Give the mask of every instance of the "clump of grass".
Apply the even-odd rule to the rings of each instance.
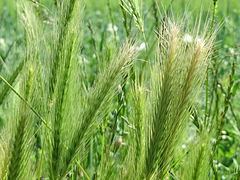
[[[84,84],[86,75],[82,71],[84,66],[81,57],[79,58],[81,52],[83,3],[81,0],[64,0],[62,1],[54,1],[57,8],[51,24],[45,24],[35,13],[33,4],[29,2],[24,2],[23,17],[25,27],[27,48],[25,60],[22,65],[23,70],[18,72],[24,78],[19,84],[21,88],[20,94],[1,76],[1,80],[21,98],[14,110],[13,116],[17,117],[17,124],[7,146],[3,148],[5,153],[2,166],[2,177],[9,179],[23,179],[30,173],[33,178],[39,178],[61,179],[68,178],[73,171],[76,179],[81,176],[89,179],[97,176],[101,179],[162,179],[167,178],[174,165],[175,150],[179,147],[182,135],[186,131],[197,95],[202,86],[212,50],[215,33],[207,36],[205,30],[202,34],[197,26],[192,32],[192,41],[185,41],[184,35],[189,29],[185,30],[182,24],[171,19],[165,18],[163,27],[159,29],[158,41],[155,53],[155,58],[142,68],[148,68],[146,73],[141,72],[136,73],[133,67],[138,51],[135,40],[128,40],[120,47],[116,46],[114,52],[110,52],[106,56],[102,55],[100,59],[109,58],[108,64],[98,72],[93,84]],[[208,134],[201,131],[198,141],[198,145],[190,154],[184,166],[183,174],[179,177],[193,179],[206,179],[209,171],[209,154],[211,147]],[[119,136],[114,144],[114,136],[118,131],[117,126],[109,129],[108,124],[113,118],[108,118],[108,114],[115,105],[113,101],[118,94],[117,86],[125,87],[128,80],[129,71],[138,78],[131,79],[130,85],[131,93],[127,94],[130,118],[122,118],[129,131],[127,138]],[[104,140],[100,143],[102,152],[95,152],[99,163],[96,167],[96,172],[84,164],[88,153],[92,156],[96,138],[93,138],[103,120],[107,131],[114,130],[105,134],[105,129],[101,135]],[[143,19],[141,13],[141,1],[134,0],[121,0],[121,8],[132,15],[140,31],[144,33]],[[35,136],[39,144],[34,148],[33,144]],[[131,35],[125,21],[127,37]],[[123,141],[128,143],[123,149]],[[124,16],[126,21],[126,13],[122,11]],[[28,168],[34,163],[31,170]],[[35,161],[30,159],[36,157]],[[121,131],[121,135],[126,133]],[[94,42],[96,51],[96,42]]]
[[[199,40],[198,35],[193,31],[193,42],[189,44],[183,41],[184,32],[183,32],[181,27],[182,26],[168,20],[166,29],[160,38],[161,44],[156,64],[153,70],[152,79],[152,89],[149,99],[152,104],[148,116],[149,125],[146,144],[148,148],[146,154],[146,178],[156,177],[154,178],[164,177],[170,169],[172,160],[172,155],[178,144],[182,133],[184,132],[189,121],[190,111],[196,97],[201,87],[212,50],[213,42],[213,37],[207,37],[203,34]]]
[[[95,118],[100,114],[104,114],[107,107],[109,101],[116,92],[114,89],[116,82],[119,82],[120,78],[124,76],[124,75],[131,66],[136,52],[135,46],[131,43],[123,46],[123,47],[119,52],[114,58],[109,66],[109,68],[99,75],[93,87],[89,92],[86,99],[86,105],[83,110],[82,114],[79,118],[78,128],[77,128],[73,135],[69,149],[68,153],[67,151],[65,162],[64,160],[63,172],[67,170],[67,169],[79,150],[79,148],[82,144],[84,142],[89,138],[92,133],[92,130],[96,127],[96,123],[97,123]]]
[[[117,94],[115,87],[120,83],[124,83],[123,78],[131,67],[137,50],[133,41],[129,41],[113,56],[107,69],[99,73],[93,87],[88,90],[79,89],[81,82],[78,81],[81,68],[79,64],[78,54],[81,36],[81,19],[82,1],[77,0],[75,1],[63,1],[58,4],[56,21],[50,26],[43,24],[34,13],[31,3],[24,4],[24,22],[27,27],[26,31],[28,47],[26,62],[39,68],[35,73],[36,80],[33,84],[34,94],[30,94],[31,103],[36,106],[37,111],[41,112],[41,115],[48,125],[41,128],[41,124],[37,127],[41,129],[40,139],[47,141],[44,146],[40,146],[42,153],[39,155],[46,158],[40,158],[37,169],[40,178],[41,171],[45,171],[45,175],[53,179],[64,178],[70,168],[74,164],[74,159],[78,153],[80,148],[83,148],[83,144],[87,144],[91,136],[95,131],[96,125],[99,123],[97,118],[101,115],[105,115],[108,110],[108,105],[114,95]],[[49,35],[45,33],[45,27],[52,32],[53,40],[49,41]],[[83,102],[77,101],[81,95],[75,93],[84,93],[86,97]],[[69,133],[66,127],[74,128],[71,134]],[[41,167],[45,164],[47,168]],[[33,96],[40,96],[34,99]],[[38,87],[40,83],[43,87]],[[41,31],[42,37],[39,36]]]
[[[197,95],[203,84],[205,72],[206,72],[213,45],[214,35],[208,37],[204,34],[198,34],[198,29],[192,32],[193,36],[193,42],[184,42],[184,35],[185,33],[181,25],[169,19],[165,22],[165,28],[159,32],[164,32],[159,35],[159,44],[155,60],[151,69],[151,83],[149,89],[149,93],[146,93],[143,104],[148,104],[144,106],[139,105],[139,108],[146,108],[139,111],[144,112],[142,116],[137,118],[142,118],[142,120],[138,120],[137,123],[133,121],[135,131],[135,135],[131,136],[132,140],[136,136],[142,138],[141,142],[142,142],[145,150],[138,158],[137,165],[142,165],[132,172],[138,172],[138,179],[161,179],[167,176],[169,171],[173,166],[173,160],[175,151],[181,141],[181,136],[186,130],[190,120],[191,110]],[[136,138],[133,149],[130,153],[130,157],[136,157],[136,154],[139,154],[138,147],[140,141]],[[137,131],[144,123],[145,132]],[[127,172],[131,174],[128,170]],[[131,176],[127,174],[126,176]]]

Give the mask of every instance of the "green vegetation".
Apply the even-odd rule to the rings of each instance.
[[[0,2],[0,179],[6,180],[51,179],[86,179],[153,180],[162,179],[201,180],[240,179],[240,104],[239,100],[240,74],[239,68],[240,54],[240,4],[235,0],[160,1],[156,0],[103,0],[99,1],[69,0],[9,0]]]

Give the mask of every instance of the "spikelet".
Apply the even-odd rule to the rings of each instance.
[[[181,133],[183,135],[189,121],[190,110],[203,83],[205,73],[212,50],[213,42],[214,37],[204,37],[204,32],[199,40],[199,34],[193,33],[193,41],[191,44],[184,42],[184,33],[180,24],[173,22],[169,19],[166,23],[166,26],[160,35],[159,43],[160,45],[155,64],[152,70],[152,85],[149,99],[148,120],[149,124],[148,133],[146,138],[147,144],[145,174],[146,178],[157,178],[164,177],[170,169],[173,158],[174,151],[178,146],[181,139]]]

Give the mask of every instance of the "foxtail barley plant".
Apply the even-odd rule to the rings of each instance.
[[[0,179],[6,180],[45,179],[57,180],[62,179],[110,179],[143,180],[171,179],[192,180],[219,179],[219,173],[214,164],[215,156],[221,139],[219,139],[224,128],[228,110],[234,112],[231,102],[235,85],[236,61],[233,61],[226,92],[219,81],[218,76],[218,69],[213,69],[214,77],[213,81],[214,87],[221,86],[221,91],[227,96],[222,100],[225,106],[221,110],[217,104],[221,92],[216,88],[210,93],[210,69],[216,65],[211,62],[216,52],[215,40],[217,32],[214,27],[216,2],[214,1],[213,19],[211,23],[202,23],[200,19],[193,28],[183,20],[178,20],[168,15],[161,16],[160,7],[156,1],[152,1],[153,7],[153,14],[144,11],[144,3],[140,0],[120,0],[117,6],[122,16],[123,28],[116,32],[114,27],[118,25],[114,8],[109,0],[107,6],[110,24],[114,32],[112,40],[105,31],[99,36],[91,20],[87,20],[89,26],[85,26],[85,11],[88,7],[83,0],[54,0],[49,2],[21,0],[18,4],[22,24],[24,28],[24,55],[9,75],[0,74],[0,117],[4,108],[4,118],[6,122],[0,132]],[[206,107],[203,118],[198,114],[199,96],[205,93]],[[144,18],[153,15],[152,29],[148,30],[149,23]],[[186,136],[194,130],[193,140],[187,140]],[[90,52],[92,47],[95,56],[89,58],[86,54]],[[201,92],[206,81],[206,92]],[[208,104],[211,96],[213,105]],[[186,151],[181,149],[187,144]],[[135,30],[131,25],[136,25]]]

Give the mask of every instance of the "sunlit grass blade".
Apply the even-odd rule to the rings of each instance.
[[[13,85],[14,82],[18,76],[22,69],[24,65],[24,62],[20,62],[20,63],[16,69],[9,78],[8,81],[9,85]],[[4,84],[0,92],[0,105],[2,105],[9,92],[12,89],[6,84]],[[2,80],[1,81],[2,83]]]

